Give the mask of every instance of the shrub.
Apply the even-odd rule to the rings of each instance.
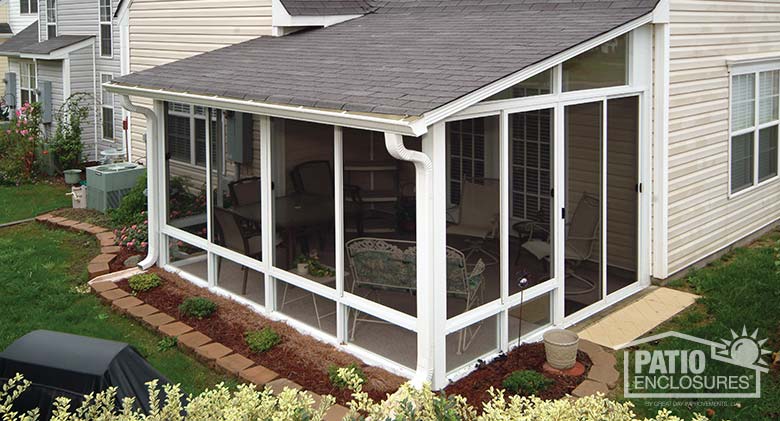
[[[49,146],[59,164],[60,169],[67,169],[76,168],[82,159],[83,144],[81,139],[83,122],[89,115],[89,100],[93,97],[87,93],[75,93],[66,99],[66,100],[55,113],[56,127],[54,134],[49,142]]]
[[[166,398],[162,399],[156,380],[148,383],[151,411],[148,415],[133,406],[133,398],[123,398],[117,406],[117,389],[113,387],[88,397],[80,407],[71,408],[67,398],[61,397],[55,401],[52,417],[52,421],[138,421],[161,420],[171,421],[298,420],[321,421],[334,402],[332,396],[323,396],[318,407],[310,393],[303,391],[286,388],[278,395],[274,395],[269,387],[257,392],[254,385],[242,384],[230,389],[222,383],[197,395],[184,396],[178,385],[165,384],[162,389]],[[460,396],[447,396],[434,392],[427,386],[416,388],[407,383],[401,386],[399,390],[382,402],[373,402],[361,388],[361,383],[344,368],[340,372],[346,383],[356,387],[353,394],[354,400],[348,404],[350,412],[345,419],[389,420],[452,421],[546,420],[571,421],[638,421],[632,411],[633,403],[612,401],[599,394],[578,399],[543,400],[535,397],[505,397],[502,391],[491,390],[492,399],[485,403],[481,415]],[[0,415],[4,421],[19,421],[36,419],[29,413],[20,414],[11,412],[10,403],[32,384],[18,375],[0,387]],[[643,421],[682,421],[665,409],[660,409],[656,417]],[[697,414],[692,419],[696,421],[706,421],[707,417]]]
[[[268,351],[280,342],[281,340],[280,336],[270,327],[265,327],[258,331],[250,331],[245,333],[245,340],[251,351],[255,353],[260,353]]]
[[[516,394],[522,391],[525,395],[535,395],[542,391],[546,390],[554,381],[546,377],[541,373],[531,370],[524,370],[520,371],[515,371],[503,380],[502,385],[506,390],[514,394]]]
[[[186,316],[193,317],[200,319],[206,318],[212,315],[216,311],[217,307],[216,303],[204,297],[191,297],[186,299],[185,299],[179,307],[179,311]]]
[[[130,190],[127,194],[123,196],[118,207],[114,209],[110,209],[107,213],[111,220],[114,227],[124,227],[139,223],[146,220],[147,202],[146,190],[147,186],[147,178],[145,174],[138,178],[135,185]]]
[[[148,219],[141,222],[115,230],[114,231],[117,245],[125,247],[132,251],[146,252],[148,247]],[[143,212],[144,218],[147,213]]]
[[[129,278],[128,282],[130,287],[133,291],[140,292],[147,291],[151,289],[159,286],[162,284],[162,280],[157,274],[151,273],[143,273],[137,274]]]
[[[348,379],[354,376],[356,380],[360,381],[361,384],[366,381],[366,376],[362,369],[354,362],[345,367],[341,367],[334,365],[330,365],[328,368],[328,372],[330,383],[340,389],[344,389],[350,387]],[[344,372],[348,372],[345,377]]]
[[[0,133],[0,182],[6,184],[17,184],[31,181],[37,176],[40,166],[36,156],[36,151],[42,143],[40,128],[40,106],[36,103],[31,104],[26,103],[16,111],[16,118],[5,125]],[[43,151],[45,155],[49,151]]]

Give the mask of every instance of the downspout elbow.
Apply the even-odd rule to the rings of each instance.
[[[157,132],[158,120],[156,113],[152,109],[133,104],[128,95],[121,95],[122,106],[130,112],[143,114],[147,122],[147,134],[146,138],[147,148],[147,194],[148,244],[148,249],[146,257],[138,263],[138,267],[143,270],[150,269],[158,260],[160,251],[159,236],[159,221],[157,197],[157,162],[155,150],[153,143],[154,136]]]
[[[417,365],[415,374],[411,381],[412,386],[420,388],[426,383],[430,384],[433,377],[433,344],[431,340],[434,328],[433,318],[418,308],[418,330]],[[417,191],[431,191],[433,166],[430,158],[425,153],[407,149],[403,142],[403,136],[397,134],[385,133],[385,145],[388,152],[393,158],[413,163],[416,171]],[[418,232],[417,257],[420,261],[430,260],[433,252],[433,245],[429,243],[426,236],[420,234],[420,229],[426,229],[431,226],[432,207],[432,198],[429,197],[427,201],[417,201],[417,227]],[[430,265],[422,265],[418,264],[418,281],[430,282],[433,278],[432,273],[420,273],[421,268],[431,272]],[[424,301],[430,302],[432,297],[432,291],[426,286],[417,285],[418,299],[424,290]]]

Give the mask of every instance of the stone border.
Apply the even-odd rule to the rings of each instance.
[[[580,339],[578,348],[587,354],[591,360],[592,365],[585,380],[572,391],[572,395],[577,398],[596,394],[597,393],[608,394],[611,389],[615,388],[621,374],[615,369],[616,359],[614,355],[606,350],[601,346],[588,340]]]
[[[90,279],[110,273],[110,268],[109,263],[113,260],[120,251],[120,247],[115,245],[116,238],[113,232],[107,228],[65,218],[56,216],[50,213],[47,213],[33,218],[37,221],[54,227],[68,229],[72,231],[88,234],[95,236],[101,247],[101,254],[92,259],[88,265],[88,271]]]
[[[281,377],[275,372],[236,352],[186,324],[146,303],[117,286],[114,280],[99,280],[90,281],[90,288],[115,311],[130,316],[163,336],[177,338],[177,347],[212,367],[256,385],[260,388],[268,386],[276,396],[285,388],[302,390],[302,386],[290,380]],[[348,413],[348,408],[334,403],[325,416],[324,421],[341,421]],[[321,396],[309,391],[304,391],[314,399],[316,406],[321,400]]]

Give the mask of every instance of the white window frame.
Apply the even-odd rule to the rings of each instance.
[[[53,28],[54,32],[54,37],[58,36],[57,19],[57,6],[58,8],[57,0],[46,0],[46,19],[47,35],[47,39],[52,38],[49,31]]]
[[[100,76],[101,96],[100,95],[101,103],[101,112],[100,116],[101,120],[101,138],[105,141],[114,142],[116,135],[115,112],[114,95],[104,90],[103,84],[113,79],[114,75],[111,73],[102,72],[98,75]],[[104,128],[106,123],[104,120],[104,110],[111,110],[111,122],[112,132],[110,137],[106,137]],[[105,96],[110,94],[110,103],[106,105]],[[108,76],[108,81],[103,79]]]
[[[171,102],[167,108],[167,114],[182,117],[189,118],[189,160],[185,161],[171,156],[171,160],[178,163],[201,169],[206,167],[205,163],[203,164],[197,163],[197,155],[196,124],[196,120],[201,120],[205,122],[205,107],[183,103]],[[175,110],[171,110],[170,104],[175,104],[178,106],[184,106],[188,107],[188,112]],[[167,143],[167,118],[165,126],[166,130],[165,137]],[[216,116],[212,114],[212,122],[216,121]],[[204,113],[196,112],[196,109],[202,109]],[[208,160],[209,153],[207,148],[206,160]],[[210,131],[210,126],[205,129]]]
[[[20,6],[20,14],[24,16],[31,15],[37,15],[38,13],[38,0],[20,0],[19,4]],[[21,7],[22,3],[27,4],[27,12],[23,12]],[[32,8],[34,4],[35,9],[33,12]]]
[[[20,66],[19,73],[19,106],[25,105],[22,99],[22,92],[27,90],[28,96],[28,102],[33,103],[38,101],[37,83],[38,83],[37,67],[34,61],[20,61],[19,66]],[[25,79],[27,82],[27,87],[25,87]],[[31,83],[34,79],[35,83]]]
[[[114,40],[113,31],[113,16],[111,4],[111,0],[98,0],[98,36],[99,40],[98,44],[99,54],[101,58],[113,58],[113,44]],[[109,50],[109,54],[103,54],[103,27],[109,27],[110,41]],[[108,20],[104,20],[102,11],[104,2],[108,2]]]
[[[767,184],[773,183],[780,178],[780,139],[778,139],[777,158],[778,167],[775,175],[763,180],[759,180],[759,154],[760,146],[759,137],[761,130],[775,126],[778,126],[778,133],[780,137],[780,117],[767,123],[760,123],[760,77],[763,72],[780,71],[780,58],[734,61],[728,61],[729,70],[728,125],[729,129],[728,144],[728,190],[729,198],[735,198],[752,191]],[[735,131],[733,129],[732,108],[732,99],[734,94],[733,77],[754,74],[754,121],[751,127]],[[751,185],[736,191],[732,191],[732,151],[733,137],[753,133],[753,181]],[[780,95],[777,102],[780,108]]]

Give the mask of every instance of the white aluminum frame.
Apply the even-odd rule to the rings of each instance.
[[[417,317],[409,315],[345,291],[344,284],[344,252],[342,127],[343,120],[334,116],[329,124],[333,125],[336,256],[336,288],[330,288],[273,266],[274,234],[273,206],[262,206],[263,255],[261,260],[256,260],[211,243],[211,228],[206,239],[167,224],[168,209],[164,190],[156,191],[161,209],[155,217],[159,219],[159,265],[219,294],[229,297],[273,319],[283,320],[302,331],[334,345],[371,363],[408,377],[427,369],[434,388],[443,388],[448,380],[457,379],[472,370],[472,363],[446,372],[446,335],[496,315],[498,331],[496,349],[480,357],[488,360],[525,341],[538,339],[548,325],[510,341],[508,311],[519,304],[550,293],[551,299],[551,326],[571,325],[625,298],[649,285],[649,211],[652,188],[650,173],[651,141],[651,29],[643,19],[609,33],[612,38],[629,32],[629,49],[628,84],[624,86],[566,92],[561,92],[561,61],[553,65],[553,94],[474,104],[423,129],[409,121],[367,120],[361,124],[375,124],[374,128],[386,127],[386,147],[401,139],[399,133],[424,133],[422,155],[431,159],[432,171],[417,169],[418,221],[427,218],[429,224],[418,224],[418,282],[429,282],[432,295],[424,297],[431,305],[421,308],[418,300]],[[509,295],[509,162],[508,127],[510,114],[541,109],[552,109],[554,114],[553,163],[553,187],[556,193],[551,204],[553,215],[561,215],[565,187],[563,159],[564,149],[564,111],[566,106],[601,101],[604,108],[609,99],[632,96],[639,97],[639,180],[644,187],[637,205],[640,209],[638,260],[638,282],[607,296],[605,289],[601,301],[565,318],[563,277],[559,276],[514,295]],[[497,114],[500,122],[501,238],[501,285],[499,298],[450,319],[446,318],[446,280],[441,274],[446,273],[446,218],[435,217],[446,214],[447,192],[445,122]],[[348,309],[357,310],[418,334],[418,345],[425,342],[430,348],[430,361],[418,351],[417,371],[347,341]],[[328,334],[282,314],[276,309],[277,279],[305,290],[336,303],[336,335]],[[264,275],[265,303],[256,303],[218,286],[215,265],[217,257],[228,259]],[[274,140],[271,117],[295,118],[297,114],[286,115],[286,110],[268,108],[269,115],[259,115],[260,133],[262,196],[264,203],[272,203],[272,144]],[[168,238],[184,241],[203,250],[208,261],[207,280],[200,279],[182,270],[183,262],[170,263]],[[207,222],[211,225],[212,192],[211,183],[211,129],[209,108],[206,127]],[[563,274],[563,217],[553,216],[554,231],[558,237],[554,244],[554,274]],[[234,101],[215,99],[207,101],[194,97],[190,104],[256,113],[260,110]],[[155,113],[163,115],[163,100],[186,102],[187,98],[179,94],[148,91],[155,100]],[[156,150],[158,156],[165,156],[165,123],[158,126]],[[422,256],[423,242],[431,242],[435,246],[429,262]],[[122,94],[136,93],[140,90],[108,85],[112,91]],[[318,122],[331,118],[326,112],[303,119]],[[166,181],[165,162],[160,158],[156,172]],[[481,91],[480,95],[507,88],[497,86]],[[593,47],[589,44],[577,48],[583,51]],[[394,156],[402,158],[403,152],[396,150]],[[366,128],[356,124],[345,124],[352,127]],[[540,67],[536,73],[550,69]]]
[[[114,102],[114,94],[104,89],[104,83],[110,82],[114,77],[113,73],[107,72],[100,72],[98,76],[100,79],[100,88],[101,116],[100,114],[101,123],[100,127],[101,131],[100,135],[102,140],[112,142],[114,142],[116,138],[116,130],[115,117],[116,108]],[[111,137],[106,137],[103,128],[105,124],[103,112],[104,109],[111,109],[111,124],[112,130]],[[104,95],[110,95],[111,102],[108,106],[104,100]],[[103,81],[104,76],[109,76],[109,80],[106,82]]]
[[[111,0],[97,0],[98,8],[98,55],[102,58],[112,59],[114,55],[114,41],[113,24],[114,14]],[[111,37],[110,50],[109,55],[104,55],[102,50],[103,38],[102,30],[103,26],[109,26],[110,30],[109,32]],[[107,22],[102,19],[102,5],[103,1],[108,1],[109,17]]]

